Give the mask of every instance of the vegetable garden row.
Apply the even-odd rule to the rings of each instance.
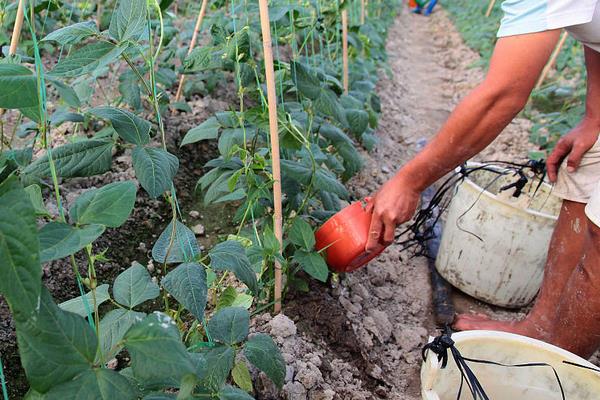
[[[385,63],[385,37],[398,5],[397,0],[346,1],[326,0],[273,0],[268,6],[268,17],[255,1],[233,0],[207,2],[142,0],[90,1],[24,0],[13,3],[0,1],[0,45],[7,49],[10,40],[19,42],[0,58],[0,141],[0,292],[10,306],[17,334],[20,358],[30,386],[26,399],[139,399],[193,398],[252,399],[251,369],[261,370],[280,388],[284,381],[285,363],[274,341],[267,334],[249,334],[251,316],[280,305],[281,295],[291,288],[307,289],[306,276],[325,282],[330,274],[322,256],[314,249],[313,227],[336,211],[350,197],[343,183],[359,171],[362,165],[358,147],[373,148],[380,105],[375,89],[376,76]],[[203,252],[192,230],[185,225],[174,179],[180,168],[178,155],[208,140],[216,141],[218,150],[195,187],[208,209],[221,202],[234,204],[236,231]],[[126,222],[140,198],[161,199],[169,212],[150,253],[157,269],[147,267],[148,260],[138,260],[109,282],[100,281],[96,272],[107,256],[94,243]],[[193,112],[185,99],[215,95],[219,90],[233,93],[236,100],[180,137],[170,137],[165,125],[173,115]],[[42,265],[62,258],[69,261],[80,296],[58,305],[42,283]],[[130,154],[136,179],[111,182],[84,191],[67,203],[63,184],[71,179],[92,178],[114,169],[114,158]],[[11,383],[0,376],[5,400]],[[281,180],[277,176],[278,152],[281,156]]]

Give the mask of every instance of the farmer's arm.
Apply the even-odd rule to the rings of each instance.
[[[600,53],[585,46],[585,54],[587,73],[587,80],[586,112],[581,122],[570,132],[560,139],[547,162],[548,176],[552,182],[556,181],[558,169],[565,157],[567,157],[567,169],[570,173],[578,167],[583,156],[597,141],[600,130]]]
[[[396,225],[411,219],[419,200],[419,193],[457,166],[474,156],[492,142],[525,105],[529,96],[559,37],[560,30],[500,38],[497,42],[486,79],[457,106],[435,138],[427,145],[425,149],[409,162],[389,181],[380,190],[375,196],[369,207],[373,213],[367,246],[367,250],[375,249],[378,243],[390,244],[393,240]]]

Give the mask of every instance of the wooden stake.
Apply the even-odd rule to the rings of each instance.
[[[553,67],[556,62],[557,58],[561,51],[568,37],[568,33],[565,31],[563,31],[560,39],[557,45],[548,62],[544,68],[536,84],[535,88],[536,90],[540,88],[547,77],[547,76]]]
[[[203,0],[202,3],[201,8],[198,15],[194,29],[193,35],[191,40],[187,54],[188,55],[190,54],[195,46],[200,29],[203,20],[206,12],[206,8],[209,0]],[[181,75],[178,87],[175,98],[175,101],[179,101],[182,93],[183,85],[185,79],[185,75]]]
[[[100,2],[99,1],[97,5],[96,20],[96,24],[98,29],[100,29],[101,23],[101,19],[103,10],[102,7],[102,3]]]
[[[488,17],[490,16],[495,4],[495,1],[497,0],[490,0],[490,2],[488,6],[487,10],[485,14],[486,17]]]
[[[348,15],[347,10],[345,7],[342,11],[342,46],[343,56],[342,54],[343,62],[343,83],[344,93],[348,95],[349,85],[349,78],[348,55]]]
[[[360,22],[362,26],[365,22],[366,3],[366,0],[361,0],[361,9]]]
[[[9,55],[13,57],[16,53],[20,38],[24,16],[24,0],[19,0],[17,12],[11,40],[9,51]]]
[[[274,212],[274,233],[282,248],[282,217],[281,184],[280,158],[277,113],[276,92],[272,46],[271,32],[267,0],[259,0],[259,8],[263,45],[265,71],[267,90],[267,98],[269,117],[269,126],[270,134],[273,180]],[[275,299],[274,311],[277,315],[281,310],[282,280],[282,273],[281,264],[275,260],[275,274],[274,301]]]

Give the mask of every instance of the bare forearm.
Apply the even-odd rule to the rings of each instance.
[[[427,145],[425,149],[399,171],[397,179],[412,186],[416,190],[421,191],[453,169],[478,153],[493,141],[515,116],[524,105],[523,96],[517,97],[508,90],[504,91],[490,91],[484,82],[464,99],[456,108],[434,139]]]

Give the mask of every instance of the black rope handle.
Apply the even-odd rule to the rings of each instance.
[[[563,386],[557,371],[552,365],[541,362],[537,362],[517,364],[507,364],[486,360],[463,357],[457,348],[449,330],[447,328],[445,332],[423,347],[422,352],[423,361],[427,359],[427,352],[428,350],[437,355],[438,359],[442,364],[441,369],[446,368],[449,358],[448,351],[450,351],[459,371],[461,374],[461,381],[457,395],[457,400],[460,399],[465,382],[466,383],[474,400],[490,400],[489,397],[475,374],[467,362],[498,366],[509,368],[540,367],[547,367],[551,368],[553,372],[560,390],[562,400],[566,400]],[[592,368],[573,363],[564,360],[563,363],[589,369],[593,369]],[[600,372],[600,370],[595,371]]]

